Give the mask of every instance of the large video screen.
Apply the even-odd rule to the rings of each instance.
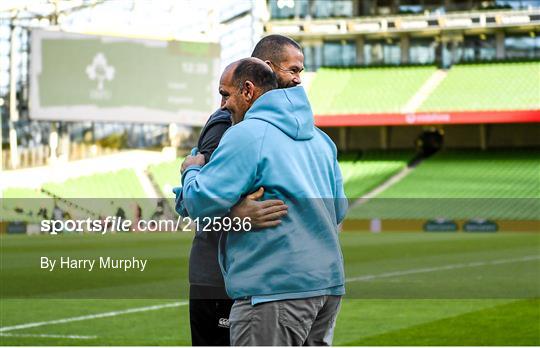
[[[145,123],[177,123],[196,126],[203,124],[218,105],[217,85],[219,70],[220,45],[216,43],[152,40],[80,34],[56,31],[34,30],[31,35],[30,118],[42,120],[138,122]]]

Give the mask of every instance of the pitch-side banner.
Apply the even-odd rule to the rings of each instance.
[[[203,125],[218,104],[217,84],[219,71],[220,46],[216,43],[184,42],[112,37],[40,30],[33,30],[32,34],[30,100],[30,118],[43,120],[136,122],[145,123],[169,123],[174,122],[189,125]]]
[[[540,122],[540,110],[505,110],[485,111],[440,112],[408,113],[410,114],[392,113],[368,114],[351,114],[329,115],[315,115],[315,122],[317,126],[322,127],[366,126],[388,126],[411,125],[452,124],[510,123],[536,123]]]

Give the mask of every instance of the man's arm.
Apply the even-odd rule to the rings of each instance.
[[[246,218],[250,219],[253,229],[260,229],[274,227],[281,223],[281,218],[288,214],[288,206],[281,200],[271,200],[259,201],[263,196],[264,192],[264,188],[260,187],[257,191],[248,195],[233,207],[229,215],[232,217],[239,217],[242,221]]]
[[[212,119],[219,113],[226,113],[223,111],[219,110],[211,116],[209,120],[203,129],[196,150],[197,151],[204,155],[205,162],[200,165],[202,166],[206,163],[208,163],[213,153],[218,146],[220,141],[227,129],[231,127],[231,122],[227,122],[228,120],[224,118],[216,121]],[[188,212],[185,210],[182,186],[172,188],[175,195],[175,211],[182,216],[188,216]]]
[[[198,149],[200,153],[204,155],[205,159],[205,163],[208,163],[213,153],[218,146],[226,130],[230,128],[230,124],[222,121],[211,124],[201,139],[200,138]]]
[[[185,169],[182,176],[183,187],[182,191],[183,197],[183,205],[192,218],[222,216],[228,214],[231,208],[253,187],[256,178],[260,143],[255,136],[245,131],[244,127],[233,127],[223,137],[210,162],[203,167],[199,165],[185,165],[198,163],[193,157],[189,156],[183,165]]]
[[[274,200],[258,201],[263,198],[264,188],[259,188],[259,190],[245,197],[231,209],[230,216],[242,219],[249,218],[254,229],[259,229],[277,226],[281,223],[280,219],[287,214],[287,207],[283,201],[279,200]],[[198,149],[205,159],[205,163],[201,164],[201,166],[209,162],[213,153],[218,146],[226,130],[230,128],[230,123],[225,120],[219,120],[219,121],[208,124],[206,129],[204,130],[198,143]],[[188,214],[184,206],[182,189],[179,187],[172,189],[176,196],[176,210],[180,215],[187,216]]]
[[[336,159],[334,164],[335,170],[335,181],[336,189],[335,204],[337,223],[338,225],[344,221],[348,208],[348,201],[344,191],[343,179],[338,161]]]

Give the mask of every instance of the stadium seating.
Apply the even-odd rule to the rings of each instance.
[[[514,63],[455,65],[449,71],[447,76],[420,107],[420,111],[502,110],[529,109],[540,109],[540,62],[519,62]]]
[[[340,157],[340,165],[344,182],[346,196],[350,199],[357,199],[374,188],[405,167],[414,154],[414,151],[368,151],[362,155],[359,160],[355,160],[353,156]]]
[[[143,217],[149,217],[153,209],[151,206],[152,202],[146,199],[146,195],[134,171],[130,169],[123,169],[115,172],[101,173],[69,179],[62,183],[47,183],[43,185],[43,190],[55,196],[60,197],[70,202],[77,204],[83,209],[88,209],[90,212],[104,216],[115,215],[117,208],[122,207],[128,218],[133,218],[134,214],[134,205],[137,204],[143,208]]]
[[[39,221],[38,213],[42,207],[50,214],[54,206],[54,201],[47,195],[43,193],[38,189],[26,188],[8,188],[2,191],[1,219],[7,221],[16,221],[35,222]]]
[[[539,176],[540,172],[540,162],[536,156],[534,150],[494,150],[485,152],[477,151],[471,151],[447,150],[436,155],[422,164],[399,184],[392,187],[383,193],[383,197],[449,198],[467,198],[471,197],[482,198],[540,198]]]
[[[534,150],[494,150],[485,152],[477,151],[454,150],[441,152],[422,163],[406,177],[380,194],[379,196],[354,210],[349,216],[366,218],[370,217],[391,218],[450,218],[457,219],[480,218],[515,219],[538,219],[540,215],[540,187],[539,183],[540,163]]]
[[[62,183],[48,183],[43,185],[44,189],[58,196],[67,198],[143,198],[146,196],[142,188],[134,171],[128,169],[124,169],[116,172],[102,173],[70,179]]]
[[[422,85],[435,71],[436,67],[422,66],[418,67],[339,68],[320,68],[314,78],[309,91],[309,95],[314,113],[320,115],[357,114],[366,113],[398,113],[419,90]],[[433,91],[419,108],[419,112],[438,111],[455,111],[540,109],[540,62],[512,62],[509,63],[456,65],[449,69],[447,76]]]
[[[63,213],[70,217],[83,219],[88,217],[86,209],[90,209],[88,200],[78,200],[79,206],[74,206],[72,200],[58,199],[48,194],[44,193],[41,189],[25,188],[8,188],[3,191],[1,213],[1,219],[5,221],[15,221],[39,224],[41,220],[53,218],[53,212],[55,205],[59,207]]]
[[[367,192],[404,167],[412,157],[413,151],[367,151],[361,158],[356,154],[348,154],[340,156],[339,161],[344,181],[346,194],[348,198],[356,198]],[[164,197],[173,197],[172,188],[179,185],[180,179],[179,168],[184,159],[180,157],[174,161],[166,162],[155,165],[151,165],[148,170],[153,180],[159,187]]]
[[[399,112],[423,84],[436,70],[434,66],[423,66],[419,67],[395,67],[373,68],[320,68],[312,82],[309,92],[309,98],[312,103],[313,112],[317,115],[329,115],[363,113],[386,113]]]
[[[142,209],[142,218],[150,218],[156,210],[156,200],[146,199],[146,195],[133,169],[123,169],[115,172],[98,173],[86,176],[72,178],[62,182],[52,182],[43,184],[40,189],[20,188],[8,188],[2,192],[4,200],[2,211],[2,218],[7,221],[15,221],[38,222],[37,213],[44,204],[50,217],[55,203],[65,212],[74,217],[100,216],[114,215],[120,206],[124,210],[128,218],[134,218],[134,207],[137,203]],[[148,171],[151,177],[158,186],[162,197],[172,197],[172,187],[179,185],[179,168],[184,158],[178,158],[177,160],[149,166]]]
[[[455,218],[535,219],[539,217],[540,187],[539,183],[540,164],[534,150],[492,150],[483,152],[476,150],[445,150],[424,161],[402,180],[366,203],[353,209],[348,216],[352,218]],[[57,201],[64,211],[70,211],[70,215],[80,214],[84,217],[86,209],[97,214],[112,214],[121,206],[129,217],[133,217],[134,202],[143,207],[143,217],[147,218],[155,211],[155,207],[148,206],[144,191],[133,170],[124,169],[116,172],[103,173],[70,179],[62,183],[48,183],[43,185],[44,193],[38,189],[10,188],[3,191],[4,205],[2,209],[2,218],[23,221],[36,221],[38,210],[45,206],[50,215],[54,203],[53,196],[61,197],[63,201]],[[339,159],[347,197],[353,201],[361,197],[404,168],[414,155],[413,150],[389,151],[376,150],[357,154],[341,155]],[[179,183],[178,169],[183,159],[179,159],[150,166],[148,171],[164,197],[173,197],[171,189]],[[83,209],[70,207],[71,202],[79,205]],[[99,200],[82,200],[77,198],[102,198]]]
[[[150,175],[154,182],[159,188],[163,197],[173,197],[172,188],[180,185],[180,168],[182,161],[183,163],[184,158],[180,158],[169,162],[165,162],[155,165],[149,165],[148,171]]]
[[[43,193],[40,189],[24,188],[6,188],[2,193],[2,198],[7,199],[24,199],[47,198],[50,197]]]

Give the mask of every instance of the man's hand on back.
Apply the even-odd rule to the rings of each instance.
[[[251,224],[254,229],[258,229],[274,227],[281,223],[280,219],[288,213],[288,208],[282,200],[271,200],[259,201],[263,196],[264,192],[264,188],[262,187],[255,192],[247,196],[233,207],[231,210],[230,217],[238,217],[241,219],[250,218]],[[201,166],[205,166],[205,160],[204,155],[200,154],[187,156],[181,166],[181,174],[190,166],[196,165]]]
[[[204,166],[205,163],[205,159],[204,155],[200,154],[194,155],[196,156],[191,155],[187,156],[181,166],[181,173],[183,174],[186,169],[190,166],[196,165],[200,166]]]
[[[280,219],[288,213],[288,208],[282,200],[271,200],[259,201],[262,197],[264,193],[264,189],[262,186],[259,190],[247,196],[231,209],[230,217],[238,217],[242,219],[249,218],[251,219],[251,224],[254,229],[258,229],[274,227],[281,223]]]

